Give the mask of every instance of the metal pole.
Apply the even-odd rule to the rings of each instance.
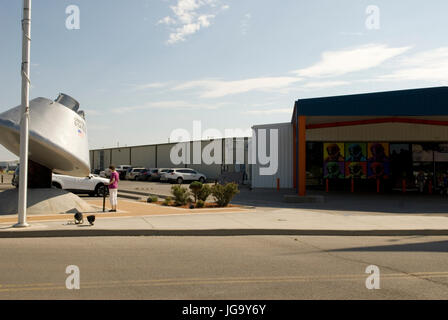
[[[103,212],[105,212],[105,206],[106,192],[106,188],[104,185],[103,194]]]
[[[22,111],[20,125],[20,167],[19,190],[18,213],[18,222],[14,227],[26,227],[30,225],[26,222],[27,200],[28,168],[28,151],[29,129],[29,98],[30,78],[29,80],[30,67],[31,17],[31,0],[23,0],[23,11],[22,28],[23,32],[22,45],[22,64],[21,68],[22,80],[22,90],[21,99]]]

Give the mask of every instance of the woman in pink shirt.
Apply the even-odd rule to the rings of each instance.
[[[111,171],[110,179],[110,183],[108,185],[111,205],[112,209],[108,211],[110,212],[116,212],[117,210],[117,198],[118,188],[119,176],[115,169],[115,168],[112,164],[109,168]]]

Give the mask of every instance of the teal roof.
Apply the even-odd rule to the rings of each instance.
[[[315,116],[426,116],[448,115],[448,87],[437,87],[383,92],[337,96],[318,98],[304,99],[300,99],[295,102],[293,119],[296,115]]]

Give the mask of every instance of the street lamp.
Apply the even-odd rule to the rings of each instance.
[[[31,0],[23,0],[23,7],[22,32],[22,57],[21,72],[22,78],[21,103],[20,138],[20,167],[19,186],[18,209],[18,223],[13,226],[16,227],[28,227],[29,225],[26,220],[27,206],[28,167],[28,153],[29,131],[29,98],[30,80],[29,76],[30,72],[30,68],[31,16]]]

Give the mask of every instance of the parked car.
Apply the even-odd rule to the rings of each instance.
[[[158,171],[159,178],[157,179],[161,182],[168,182],[168,180],[167,173],[172,169],[168,168],[159,168],[159,173]]]
[[[138,175],[136,180],[143,181],[154,181],[159,179],[158,170],[159,169],[146,169],[143,171]]]
[[[111,170],[108,168],[104,169],[106,170],[100,171],[99,176],[103,178],[110,178]]]
[[[52,179],[52,186],[56,188],[63,189],[75,193],[87,193],[91,196],[102,196],[108,193],[108,189],[107,185],[110,181],[109,179],[100,177],[96,175],[91,174],[86,177],[77,177],[69,176],[65,175],[53,174]]]
[[[177,169],[176,167],[176,169],[172,169],[168,171],[165,175],[168,181],[171,182],[175,182],[180,184],[184,182],[185,181],[198,181],[204,183],[206,180],[206,176],[203,174],[196,171],[192,169],[186,168],[181,168]]]
[[[119,176],[120,179],[124,180],[129,169],[132,169],[132,166],[130,165],[120,165],[116,167],[116,171],[118,172]]]
[[[92,196],[103,196],[105,192],[107,196],[108,191],[107,184],[109,183],[109,179],[103,178],[96,175],[91,174],[86,177],[76,177],[64,175],[54,174],[52,176],[52,185],[54,188],[63,189],[75,193],[87,193]],[[12,183],[15,187],[19,187],[19,167],[17,167],[15,171],[13,176]]]
[[[137,178],[140,174],[146,170],[148,169],[144,168],[132,168],[132,170],[128,171],[126,175],[126,179],[129,180],[137,180]]]

